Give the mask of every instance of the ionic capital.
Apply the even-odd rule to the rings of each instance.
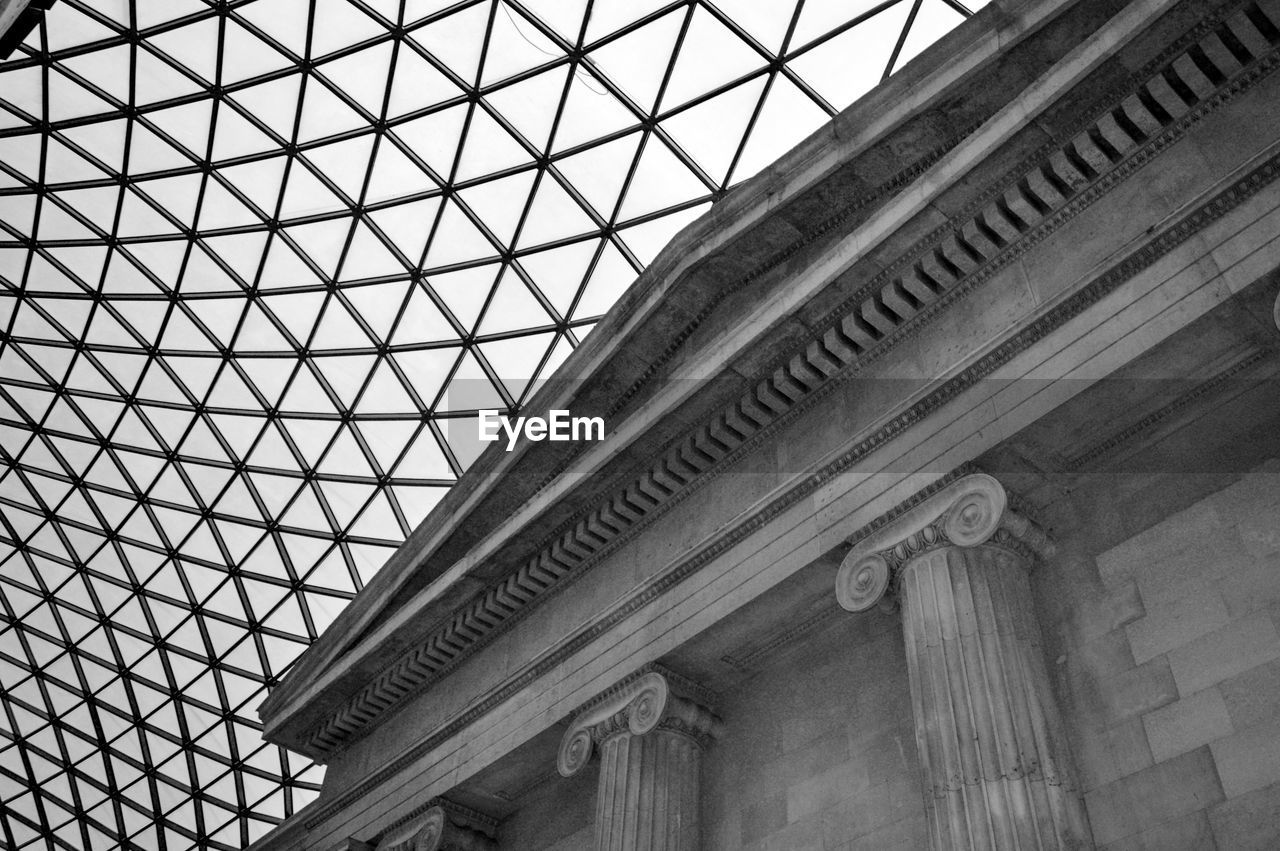
[[[686,735],[702,744],[709,738],[720,734],[721,722],[706,706],[708,693],[695,684],[656,665],[647,666],[606,691],[581,709],[562,739],[557,758],[557,769],[562,776],[569,777],[581,770],[590,760],[594,747],[612,736],[622,734],[643,735],[658,728]]]
[[[836,595],[841,606],[848,611],[859,612],[873,607],[884,598],[897,573],[910,560],[933,549],[945,546],[974,547],[991,542],[1035,557],[1052,555],[1053,546],[1047,535],[1038,525],[1008,506],[1008,496],[1002,485],[990,475],[975,473],[956,480],[856,543],[841,563],[836,580]]]

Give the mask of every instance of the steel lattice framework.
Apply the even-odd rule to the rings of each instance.
[[[5,848],[242,848],[316,796],[322,769],[263,741],[253,708],[434,504],[476,452],[448,430],[483,407],[514,409],[567,355],[667,240],[736,182],[757,172],[971,12],[956,0],[462,0],[61,1],[0,69],[0,746],[0,840]]]

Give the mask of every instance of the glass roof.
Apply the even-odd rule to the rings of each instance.
[[[242,848],[316,796],[323,769],[262,741],[255,709],[271,687],[429,511],[475,456],[475,444],[449,438],[482,407],[515,408],[568,354],[671,236],[733,185],[759,171],[970,13],[953,0],[323,0],[59,1],[0,69],[0,723],[0,844],[7,848]]]

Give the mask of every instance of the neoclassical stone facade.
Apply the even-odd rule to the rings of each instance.
[[[1276,848],[1280,835],[1280,453],[1280,2],[998,0],[679,236],[529,407],[605,417],[609,435],[601,444],[533,444],[487,452],[261,708],[267,737],[328,764],[324,794],[255,848],[748,849]]]

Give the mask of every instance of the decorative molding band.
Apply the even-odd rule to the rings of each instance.
[[[555,649],[498,685],[464,711],[355,786],[309,813],[303,827],[313,829],[331,814],[365,794],[477,720],[588,645],[593,640],[691,576],[707,564],[838,475],[956,397],[1052,331],[1072,319],[1208,226],[1280,179],[1280,154],[1265,161],[1199,208],[1191,212],[1004,343],[824,467],[799,482],[761,510],[652,579],[649,584],[561,642]]]
[[[1053,545],[1044,530],[1025,516],[1010,508],[1005,488],[991,475],[976,473],[953,482],[861,540],[845,557],[838,571],[835,585],[836,597],[841,607],[850,612],[866,611],[883,600],[896,576],[910,560],[926,552],[945,546],[972,547],[990,543],[1045,557],[1053,555]]]
[[[1112,454],[1134,438],[1166,421],[1195,402],[1218,391],[1228,381],[1266,358],[1268,354],[1266,350],[1255,349],[1212,377],[1194,386],[1187,392],[1168,404],[1148,414],[1136,422],[1114,433],[1066,461],[1063,468],[1069,472],[1077,472],[1093,462]]]
[[[798,622],[790,624],[767,635],[764,640],[740,655],[726,654],[721,656],[721,661],[743,674],[754,670],[758,662],[780,648],[809,634],[827,624],[837,610],[830,606],[825,606]]]
[[[336,752],[363,733],[374,718],[403,703],[528,614],[536,604],[559,591],[646,526],[761,443],[771,433],[901,341],[917,334],[933,317],[1030,249],[1146,164],[1203,117],[1275,69],[1279,61],[1272,46],[1280,40],[1280,22],[1273,24],[1252,2],[1202,21],[1170,49],[1133,78],[1136,91],[1112,92],[1077,135],[1049,149],[1039,164],[1011,173],[984,197],[976,210],[938,230],[864,288],[840,320],[726,410],[692,432],[625,489],[588,512],[522,566],[458,611],[444,627],[397,659],[313,731],[308,742],[312,755]]]
[[[655,664],[643,667],[604,692],[581,709],[564,735],[557,756],[557,770],[562,777],[572,777],[590,761],[594,748],[612,736],[622,734],[643,735],[657,728],[669,729],[689,736],[700,744],[720,733],[720,722],[707,706],[711,692]]]

